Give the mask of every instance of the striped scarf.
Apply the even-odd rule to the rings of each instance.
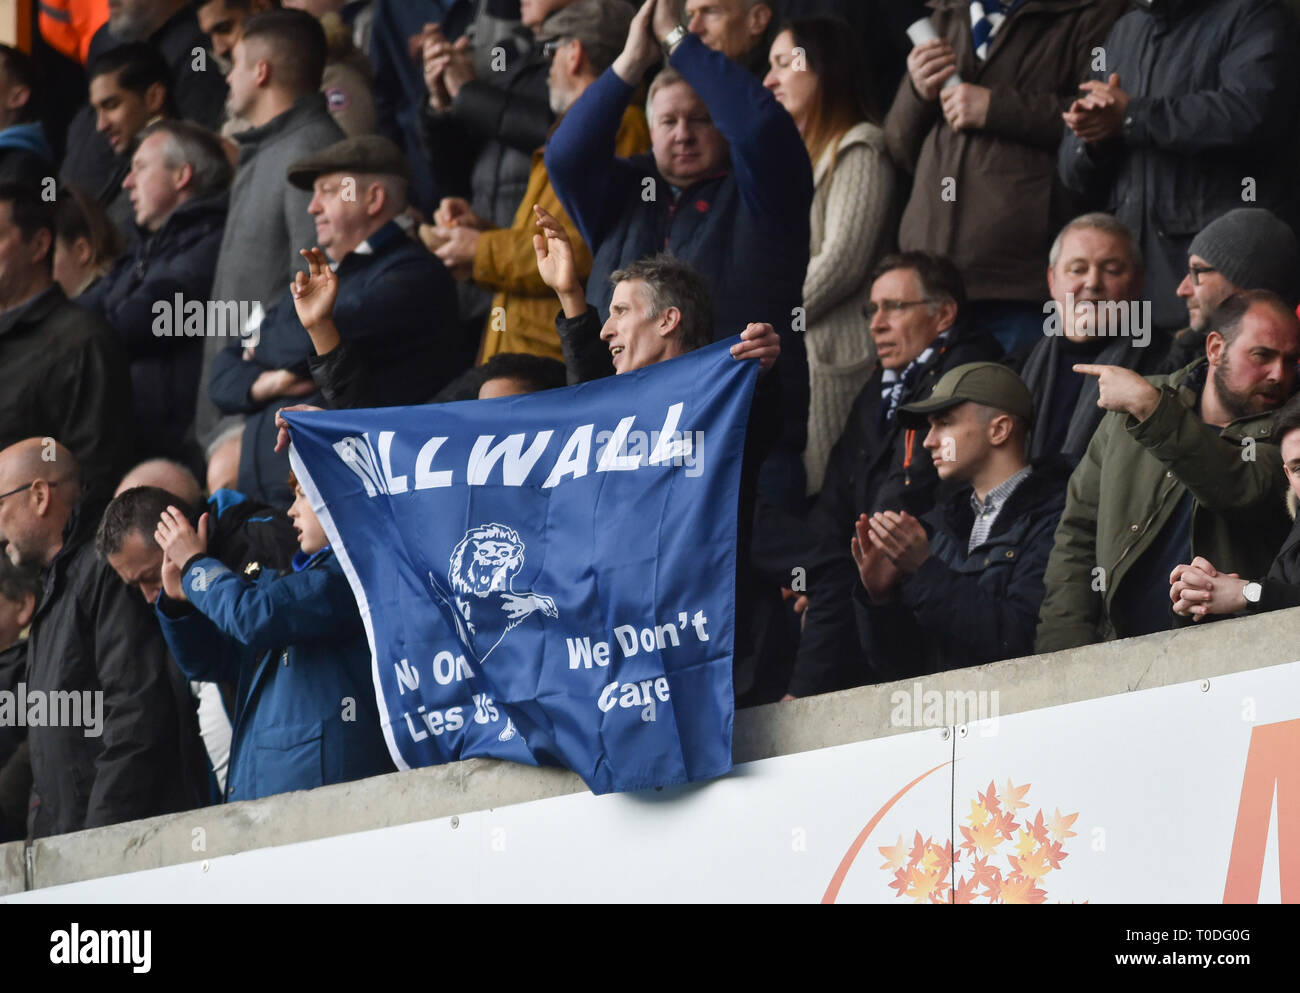
[[[972,37],[976,56],[983,62],[987,59],[989,47],[995,34],[1006,19],[1023,0],[1009,0],[1005,3],[1000,0],[971,0]]]

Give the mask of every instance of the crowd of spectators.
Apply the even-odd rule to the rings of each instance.
[[[1300,604],[1300,249],[1300,9],[1277,0],[311,0],[109,0],[108,5],[67,2],[30,51],[0,47],[0,693],[103,693],[100,734],[54,722],[0,721],[0,840],[48,835],[389,772],[364,628],[345,574],[288,463],[285,410],[455,402],[536,392],[630,372],[726,339],[736,360],[759,363],[738,502],[734,687],[738,707],[775,702]]]

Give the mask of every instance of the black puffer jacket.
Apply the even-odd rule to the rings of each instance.
[[[142,232],[132,251],[119,260],[114,269],[74,302],[99,313],[111,327],[128,355],[134,402],[135,460],[158,456],[184,458],[183,443],[194,416],[203,349],[201,336],[184,337],[183,310],[174,307],[177,298],[204,304],[209,297],[228,206],[228,194],[222,191],[182,203],[155,234]],[[162,302],[173,311],[168,335],[161,335],[155,304]]]
[[[440,113],[425,106],[421,114],[421,131],[426,155],[440,190],[447,194],[466,195],[475,211],[497,227],[509,228],[527,187],[534,151],[544,145],[554,117],[549,106],[547,79],[550,64],[538,48],[531,49],[512,72],[493,73],[491,81],[471,81],[461,88],[448,111]]]
[[[27,692],[102,693],[100,734],[88,735],[86,726],[28,727],[33,784],[29,831],[38,838],[193,808],[206,793],[206,780],[199,781],[203,752],[188,686],[170,657],[160,631],[145,600],[126,586],[93,549],[93,536],[105,503],[89,498],[73,509],[63,533],[63,547],[43,573],[43,590],[28,639]]]
[[[1060,456],[1036,462],[1029,476],[1017,486],[997,516],[988,538],[971,552],[967,549],[974,519],[968,486],[922,519],[930,535],[930,555],[917,572],[901,581],[891,602],[873,605],[859,582],[854,597],[860,635],[873,682],[885,682],[1032,654],[1039,608],[1045,592],[1043,577],[1062,510],[1072,465]]]

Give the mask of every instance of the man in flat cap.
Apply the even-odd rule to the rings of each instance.
[[[406,234],[395,219],[406,210],[409,167],[398,147],[381,136],[363,136],[338,142],[289,166],[288,181],[313,194],[307,210],[315,222],[317,248],[302,251],[312,274],[330,273],[329,279],[313,280],[314,306],[328,325],[327,339],[316,340],[300,319],[289,287],[267,313],[254,344],[233,341],[215,359],[209,388],[213,401],[223,413],[246,415],[237,487],[251,497],[273,504],[289,503],[287,453],[275,453],[276,411],[291,403],[321,404],[322,399],[308,363],[314,354],[328,355],[342,344],[355,353],[360,365],[382,388],[377,403],[396,405],[421,402],[460,371],[441,360],[456,327],[456,306],[452,280],[439,260]],[[313,319],[311,331],[319,336],[323,329]]]
[[[1064,503],[1070,465],[1058,455],[1028,463],[1027,440],[1034,413],[1030,391],[1011,369],[993,362],[975,362],[953,368],[937,382],[929,398],[899,408],[900,423],[925,433],[924,445],[942,482],[967,484],[921,519],[893,511],[859,516],[851,548],[862,580],[853,597],[871,682],[884,682],[1032,654],[1038,611],[1044,595],[1043,577]]]

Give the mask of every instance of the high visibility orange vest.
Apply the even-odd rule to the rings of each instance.
[[[46,43],[67,57],[85,64],[92,37],[108,19],[108,0],[39,0],[38,28]]]

